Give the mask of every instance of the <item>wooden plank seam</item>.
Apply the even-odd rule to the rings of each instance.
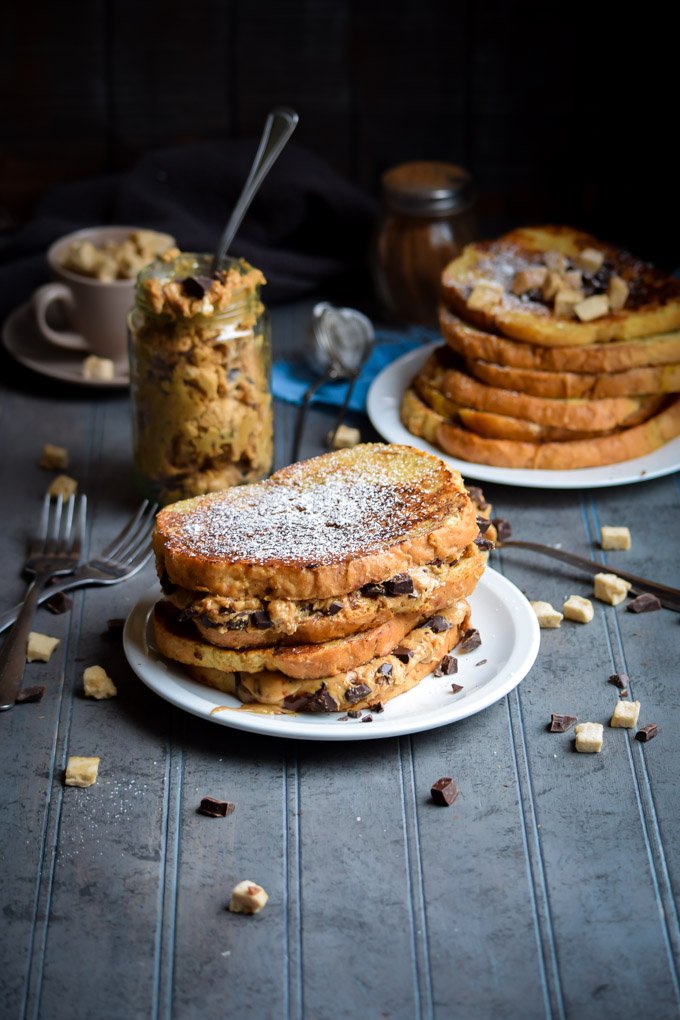
[[[284,894],[285,935],[287,950],[287,970],[283,979],[285,1016],[289,1020],[302,1020],[303,1009],[302,956],[303,951],[302,938],[301,907],[302,887],[301,874],[300,803],[300,773],[297,753],[293,752],[290,760],[286,758],[283,771],[283,802]]]
[[[415,1012],[416,1017],[432,1020],[433,1014],[432,982],[420,843],[417,821],[417,807],[414,772],[412,738],[410,736],[397,739],[397,747],[402,805],[405,869],[411,928],[412,964]]]

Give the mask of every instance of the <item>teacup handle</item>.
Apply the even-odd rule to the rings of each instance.
[[[82,336],[74,332],[66,330],[56,330],[47,323],[47,311],[50,304],[56,300],[62,301],[70,311],[74,306],[74,297],[69,287],[61,283],[56,282],[43,285],[33,295],[32,302],[38,326],[44,337],[51,342],[63,348],[79,351],[88,351],[88,344]]]

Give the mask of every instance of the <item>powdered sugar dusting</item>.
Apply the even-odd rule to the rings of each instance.
[[[335,563],[391,545],[423,523],[452,510],[442,498],[442,463],[435,458],[415,462],[390,454],[387,458],[375,457],[367,472],[365,464],[357,469],[351,457],[333,455],[310,480],[305,471],[294,468],[261,484],[208,495],[197,501],[189,514],[165,510],[170,515],[168,547],[180,550],[184,555],[238,562],[303,564],[308,566]]]

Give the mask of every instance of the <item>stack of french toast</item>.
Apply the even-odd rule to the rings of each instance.
[[[460,475],[434,456],[403,445],[365,444],[290,465],[261,483],[208,494],[167,506],[158,514],[153,543],[164,597],[154,608],[154,631],[157,648],[164,656],[185,665],[193,679],[237,697],[249,707],[266,713],[380,710],[384,702],[411,688],[438,666],[442,675],[452,671],[450,653],[465,635],[471,638],[468,600],[484,569],[493,528],[487,518],[489,509],[478,490],[466,490]]]
[[[446,344],[432,355],[402,397],[401,419],[409,430],[457,458],[478,463],[519,468],[570,469],[612,464],[648,454],[680,434],[680,282],[622,250],[569,227],[518,228],[495,241],[471,244],[443,271],[440,325]]]

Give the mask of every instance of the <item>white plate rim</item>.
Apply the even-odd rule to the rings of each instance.
[[[446,694],[452,701],[444,707],[417,712],[418,693],[429,678],[396,700],[411,699],[414,709],[408,718],[390,719],[388,700],[384,714],[374,715],[374,722],[363,726],[357,721],[339,722],[335,716],[269,716],[246,711],[225,711],[211,716],[210,711],[221,704],[236,708],[242,707],[237,699],[195,682],[185,675],[181,666],[164,659],[148,645],[149,615],[161,592],[156,585],[148,589],[135,604],[127,618],[123,635],[123,646],[129,665],[142,682],[163,699],[183,710],[214,723],[243,731],[282,738],[325,741],[376,740],[422,732],[455,722],[480,712],[504,697],[526,676],[536,659],[540,642],[540,633],[536,617],[526,598],[512,582],[491,568],[487,568],[470,600],[473,607],[473,625],[479,627],[484,642],[484,620],[475,619],[475,594],[480,591],[486,599],[495,600],[498,608],[508,613],[514,627],[510,651],[498,667],[489,666],[490,677],[468,693]],[[442,684],[450,689],[451,677],[442,677]],[[483,656],[483,644],[477,654]]]
[[[680,436],[655,451],[640,458],[600,467],[553,471],[542,469],[523,469],[496,467],[460,460],[449,455],[408,431],[399,418],[399,408],[404,390],[412,378],[435,349],[444,345],[442,341],[436,341],[404,355],[387,365],[372,382],[367,397],[367,414],[376,431],[389,442],[406,444],[436,454],[466,477],[476,480],[530,488],[553,489],[590,489],[643,482],[669,474],[680,469]]]
[[[29,326],[23,319],[29,319],[31,312],[30,301],[17,306],[5,319],[2,326],[2,340],[4,348],[13,359],[27,368],[44,377],[87,388],[121,389],[129,387],[129,372],[120,370],[120,363],[116,368],[116,375],[110,380],[85,379],[78,370],[70,368],[58,361],[44,362],[23,352],[14,340],[14,335]],[[53,355],[58,357],[59,347],[44,340],[43,342]],[[63,357],[78,358],[78,352],[62,349]],[[37,326],[33,325],[37,338],[39,337]]]

